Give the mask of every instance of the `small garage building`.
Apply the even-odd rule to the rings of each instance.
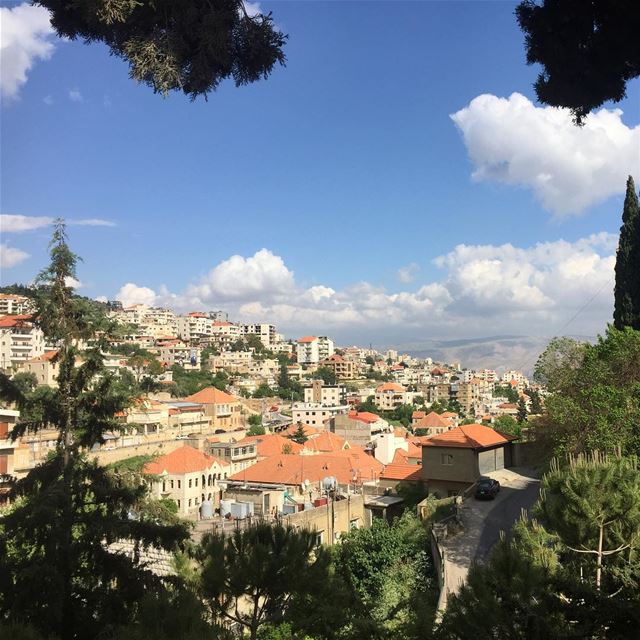
[[[479,424],[458,426],[446,432],[422,441],[422,472],[430,493],[435,493],[442,497],[454,495],[470,486],[482,475],[511,466],[511,441],[515,438],[501,434],[493,429]]]

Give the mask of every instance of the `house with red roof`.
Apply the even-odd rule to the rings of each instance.
[[[429,436],[441,434],[450,429],[454,426],[450,419],[432,411],[417,422],[413,424],[414,431],[420,430],[420,436]]]
[[[436,493],[443,497],[455,494],[468,487],[484,474],[504,468],[511,464],[511,441],[516,438],[499,433],[490,427],[478,424],[459,426],[440,434],[422,440],[422,463],[423,477],[427,482],[430,493]]]
[[[197,519],[199,514],[200,505],[206,500],[213,503],[215,509],[219,504],[221,490],[218,483],[228,477],[231,465],[226,461],[207,454],[190,446],[185,445],[146,464],[143,471],[151,485],[151,493],[157,498],[169,498],[175,501],[178,507],[178,514],[182,516]]]
[[[184,401],[203,405],[205,408],[205,414],[211,417],[212,421],[212,426],[215,430],[230,431],[239,430],[245,426],[245,423],[242,412],[242,405],[239,398],[213,387],[207,387],[187,397]]]
[[[351,410],[348,414],[336,415],[329,420],[328,427],[331,432],[339,435],[353,445],[357,445],[363,447],[369,445],[378,434],[387,433],[392,433],[393,429],[389,423],[378,415],[371,412],[360,412]]]
[[[55,357],[59,351],[55,350],[50,350],[45,352],[41,355],[30,359],[24,363],[23,370],[36,376],[39,386],[57,387],[58,363]]]
[[[23,365],[26,361],[44,354],[45,341],[43,332],[33,321],[32,314],[17,314],[0,316],[0,370],[11,371]]]
[[[378,386],[375,391],[375,404],[377,408],[383,411],[392,411],[399,405],[411,402],[413,398],[413,394],[408,393],[405,387],[395,382],[387,382]]]

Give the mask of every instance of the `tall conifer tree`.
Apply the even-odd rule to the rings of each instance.
[[[640,208],[633,178],[629,176],[627,186],[622,218],[623,223],[621,229],[615,269],[616,278],[615,291],[614,325],[618,329],[622,329],[627,326],[640,331]]]
[[[57,346],[57,388],[42,388],[27,394],[0,373],[0,397],[13,401],[21,409],[21,419],[11,434],[15,438],[47,427],[58,430],[57,446],[50,456],[16,484],[13,493],[15,506],[0,518],[0,620],[29,624],[44,634],[67,640],[87,640],[132,620],[142,596],[163,590],[160,581],[139,562],[139,550],[150,545],[167,549],[174,548],[187,534],[183,524],[163,524],[162,517],[146,515],[147,488],[139,478],[124,477],[87,459],[84,452],[104,440],[105,433],[119,428],[114,415],[128,406],[132,396],[116,375],[107,371],[102,360],[109,328],[91,305],[74,296],[70,286],[78,259],[67,246],[64,222],[57,221],[50,246],[51,264],[39,275],[37,309],[34,318],[49,342]],[[133,544],[134,558],[114,551],[113,543],[125,541]]]

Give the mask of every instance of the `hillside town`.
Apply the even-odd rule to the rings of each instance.
[[[512,465],[517,442],[526,440],[525,417],[539,412],[545,390],[531,383],[520,370],[471,370],[458,363],[433,362],[389,349],[382,353],[370,348],[337,345],[327,336],[305,336],[288,340],[270,323],[247,324],[231,322],[224,311],[194,311],[180,316],[171,310],[138,304],[125,307],[116,301],[105,304],[103,311],[115,324],[117,336],[103,355],[107,372],[135,381],[142,391],[129,408],[115,416],[121,429],[106,434],[87,454],[106,465],[133,458],[148,460],[144,468],[155,496],[173,501],[180,516],[196,521],[234,522],[255,516],[278,518],[326,504],[326,478],[330,478],[346,496],[364,496],[363,506],[373,515],[381,515],[382,505],[401,505],[403,487],[414,485],[440,498],[460,494],[482,474]],[[3,292],[0,296],[1,371],[34,387],[57,387],[58,355],[55,344],[49,344],[34,318],[31,298]],[[9,406],[1,410],[0,471],[5,479],[2,490],[7,496],[12,481],[23,477],[55,449],[60,434],[50,428],[12,440],[8,436],[20,413]],[[467,448],[473,457],[467,460],[458,449]],[[327,542],[325,526],[318,535]]]

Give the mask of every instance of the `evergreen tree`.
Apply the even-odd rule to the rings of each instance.
[[[622,329],[627,326],[640,331],[640,208],[633,178],[628,176],[622,219],[623,224],[621,228],[615,268],[616,279],[615,288],[614,325],[617,329]]]
[[[305,431],[304,426],[301,422],[298,422],[297,427],[294,433],[288,436],[287,437],[291,440],[301,445],[305,443],[308,439]]]
[[[518,405],[517,422],[522,425],[527,419],[528,412],[526,404],[524,397],[520,397],[517,404]]]
[[[55,452],[13,487],[14,506],[0,518],[0,619],[29,624],[46,635],[54,634],[62,640],[87,640],[132,619],[141,596],[161,589],[161,582],[139,563],[139,549],[151,545],[171,550],[188,535],[183,524],[164,525],[161,517],[146,510],[147,488],[138,476],[123,475],[88,460],[83,452],[104,441],[105,432],[119,429],[114,415],[128,406],[132,396],[116,375],[104,368],[103,355],[109,330],[104,317],[96,314],[96,307],[74,297],[67,282],[76,276],[77,257],[68,248],[64,224],[58,220],[50,246],[51,264],[39,275],[36,320],[49,342],[57,345],[58,387],[26,393],[4,376],[0,380],[1,397],[15,402],[21,412],[21,419],[12,432],[13,438],[47,427],[59,432]],[[133,543],[135,551],[133,559],[112,550],[111,544],[125,540]]]

